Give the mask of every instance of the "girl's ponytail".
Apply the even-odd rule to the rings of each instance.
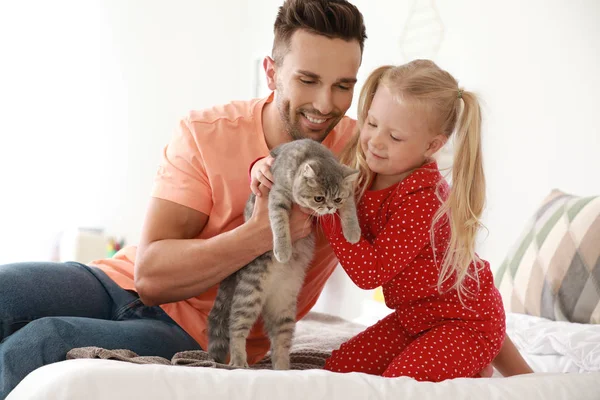
[[[451,230],[448,247],[442,263],[438,285],[439,289],[447,280],[454,279],[452,287],[458,290],[459,297],[469,292],[464,284],[465,277],[473,278],[478,283],[476,267],[474,271],[469,268],[474,262],[478,267],[482,262],[475,252],[476,237],[481,224],[480,219],[485,203],[486,186],[482,160],[481,137],[481,113],[479,103],[476,96],[472,93],[458,89],[457,95],[458,100],[463,102],[462,112],[456,126],[455,135],[455,151],[452,172],[452,187],[448,197],[436,214],[433,223],[434,228],[441,218],[447,215]]]

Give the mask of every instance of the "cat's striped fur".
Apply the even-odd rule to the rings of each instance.
[[[360,229],[356,215],[353,184],[358,172],[339,163],[331,152],[319,143],[308,139],[303,139],[284,144],[274,149],[271,153],[275,159],[271,169],[275,181],[269,195],[269,215],[274,241],[274,250],[260,256],[224,280],[221,284],[213,307],[208,317],[209,337],[209,353],[217,362],[224,362],[230,349],[230,365],[247,368],[246,340],[250,330],[261,313],[270,339],[273,364],[273,369],[289,369],[289,351],[295,327],[297,297],[302,286],[306,270],[313,256],[314,248],[314,234],[310,235],[291,244],[289,214],[293,203],[312,209],[315,215],[334,213],[339,209],[344,235],[352,244],[360,239]],[[246,221],[251,217],[256,197],[252,194],[246,205],[244,214]]]

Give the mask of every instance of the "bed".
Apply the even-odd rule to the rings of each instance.
[[[417,398],[421,400],[445,398],[458,399],[474,398],[509,399],[600,399],[600,325],[580,324],[556,321],[510,312],[507,316],[507,329],[512,339],[535,370],[536,374],[504,378],[496,374],[490,379],[456,379],[439,383],[417,382],[409,378],[390,379],[356,373],[338,374],[317,369],[284,371],[260,370],[229,370],[213,368],[160,365],[142,365],[121,361],[94,359],[82,359],[68,360],[43,367],[29,374],[9,396],[8,400],[107,399],[212,399],[216,400],[243,399],[269,400],[274,399],[368,399]],[[299,323],[293,349],[295,353],[317,342],[329,348],[363,329],[364,325],[317,313],[311,313]],[[389,311],[384,307],[379,307],[381,315]],[[378,319],[377,313],[370,313],[370,319]]]
[[[525,399],[529,400],[600,399],[600,246],[600,196],[580,197],[555,190],[550,193],[527,223],[495,275],[507,312],[507,333],[536,373],[502,379],[496,372],[492,378],[448,380],[440,383],[417,382],[409,378],[390,379],[356,373],[346,374],[331,373],[318,368],[320,361],[341,343],[391,312],[383,303],[372,300],[364,302],[362,315],[351,322],[339,318],[313,312],[298,323],[292,351],[293,355],[309,350],[317,350],[316,368],[285,371],[273,371],[268,369],[238,370],[170,365],[140,365],[129,362],[101,359],[73,359],[45,366],[29,374],[9,396],[8,400],[107,399],[211,399],[218,400],[241,399],[271,400],[290,399],[420,399]]]

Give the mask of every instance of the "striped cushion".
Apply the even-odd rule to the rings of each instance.
[[[600,197],[578,197],[554,190],[545,200],[528,224],[522,235],[496,273],[495,283],[501,292],[506,310],[558,320],[585,323],[600,323]]]

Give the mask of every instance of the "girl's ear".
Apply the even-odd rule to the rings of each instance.
[[[448,139],[447,137],[441,134],[440,134],[436,136],[430,141],[430,142],[426,152],[425,155],[427,157],[431,157],[445,145]]]
[[[266,56],[263,61],[263,66],[267,80],[268,88],[272,91],[276,89],[276,67],[275,62],[270,56]]]

